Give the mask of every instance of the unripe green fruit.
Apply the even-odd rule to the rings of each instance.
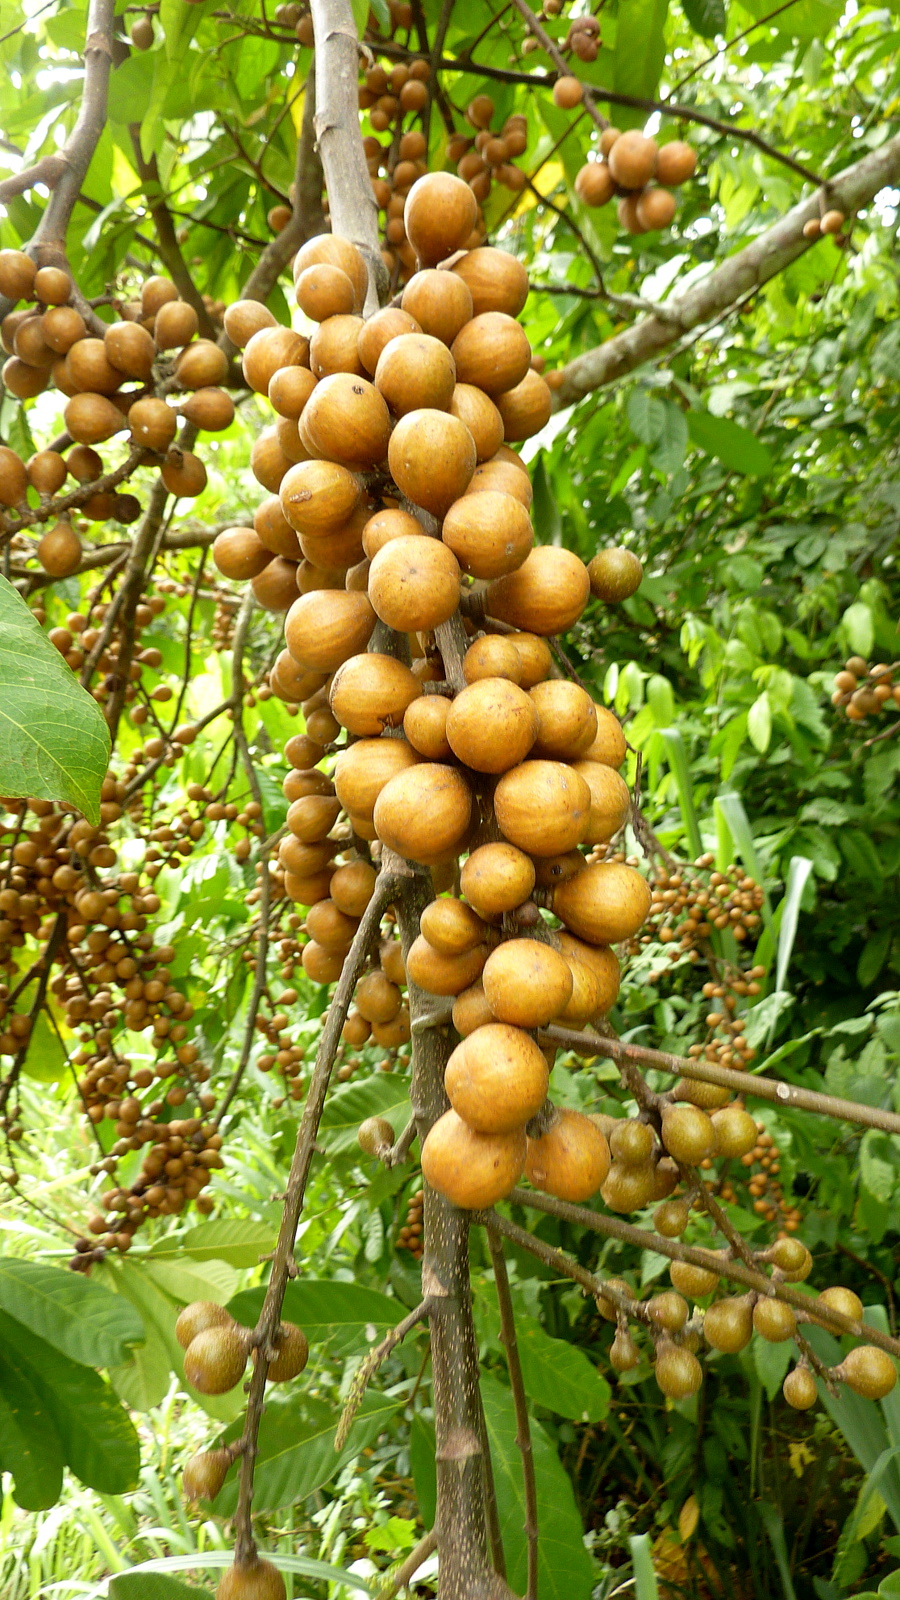
[[[856,1321],[862,1321],[863,1307],[862,1302],[855,1293],[841,1286],[833,1286],[822,1291],[818,1297],[818,1302],[841,1314],[846,1317]]]
[[[654,1369],[656,1381],[663,1394],[672,1399],[684,1399],[694,1394],[699,1390],[702,1380],[702,1369],[695,1355],[683,1347],[664,1341],[658,1346]]]
[[[778,1267],[787,1281],[792,1282],[805,1280],[812,1268],[812,1257],[806,1246],[795,1237],[785,1237],[776,1240],[768,1253],[768,1259]]]
[[[886,1352],[875,1346],[863,1345],[850,1350],[837,1370],[837,1374],[857,1394],[865,1398],[879,1400],[885,1397],[896,1385],[897,1373],[893,1360]]]
[[[662,1139],[667,1151],[677,1161],[693,1165],[714,1154],[716,1146],[715,1132],[710,1118],[704,1111],[691,1105],[668,1106],[663,1112],[662,1125]]]
[[[214,1327],[226,1327],[232,1325],[233,1319],[224,1307],[215,1303],[206,1301],[199,1301],[186,1306],[179,1315],[175,1328],[176,1337],[182,1348],[186,1349],[201,1332]]]
[[[388,1119],[380,1116],[374,1116],[366,1119],[360,1124],[357,1135],[358,1144],[364,1153],[380,1158],[394,1144],[394,1130]]]
[[[794,1409],[805,1410],[812,1406],[818,1397],[817,1385],[812,1374],[807,1368],[798,1366],[788,1373],[782,1387],[782,1393],[787,1403]]]
[[[607,1319],[615,1321],[618,1315],[618,1308],[612,1300],[605,1298],[601,1292],[596,1297],[597,1310]],[[620,1278],[611,1278],[606,1280],[606,1287],[630,1299],[633,1298],[633,1291],[630,1285],[624,1280]]]
[[[745,1111],[735,1106],[726,1106],[719,1110],[714,1111],[711,1117],[716,1139],[716,1154],[727,1159],[738,1158],[755,1148],[758,1133],[754,1119]]]
[[[651,1166],[629,1167],[616,1162],[611,1167],[600,1192],[606,1206],[616,1212],[626,1213],[641,1209],[654,1197],[654,1174]]]
[[[308,1341],[302,1330],[293,1323],[284,1322],[280,1324],[277,1340],[278,1352],[274,1360],[269,1363],[267,1374],[267,1381],[274,1382],[288,1381],[299,1375],[307,1365],[309,1353]]]
[[[713,1272],[687,1262],[673,1262],[669,1270],[670,1279],[674,1287],[681,1293],[694,1300],[704,1297],[713,1292],[719,1282],[718,1276]]]
[[[616,1122],[609,1138],[609,1146],[613,1160],[629,1167],[642,1167],[648,1164],[656,1143],[652,1128],[646,1123],[635,1119],[627,1118]]]
[[[754,1307],[752,1320],[755,1331],[768,1341],[777,1343],[792,1338],[796,1328],[796,1317],[792,1308],[784,1302],[774,1298],[763,1298],[758,1300]]]
[[[706,1340],[712,1347],[724,1353],[737,1353],[749,1343],[752,1331],[752,1314],[748,1297],[736,1297],[718,1301],[709,1307],[705,1313],[703,1330]]]
[[[673,1291],[664,1291],[650,1298],[647,1309],[652,1322],[658,1327],[668,1332],[679,1332],[688,1320],[688,1306],[681,1294]]]
[[[268,1560],[258,1559],[251,1563],[244,1565],[235,1564],[225,1571],[216,1589],[216,1600],[286,1600],[286,1590],[283,1578],[277,1568]]]
[[[640,560],[629,550],[623,547],[611,547],[597,553],[587,565],[593,595],[609,604],[619,603],[634,594],[641,583],[643,570]]]
[[[664,1202],[657,1207],[653,1217],[654,1226],[657,1232],[668,1238],[680,1237],[687,1227],[690,1215],[690,1207],[686,1200],[677,1199]]]
[[[200,1392],[206,1394],[220,1394],[229,1391],[238,1384],[245,1370],[249,1347],[249,1332],[233,1325],[229,1327],[211,1327],[196,1335],[186,1350],[184,1363],[186,1380]]]
[[[200,1453],[192,1457],[185,1466],[183,1476],[183,1489],[186,1501],[213,1500],[222,1487],[231,1461],[230,1453],[225,1448]]]
[[[617,1331],[609,1352],[610,1363],[616,1372],[623,1372],[631,1370],[640,1363],[640,1352],[638,1347],[628,1331],[624,1329]]]

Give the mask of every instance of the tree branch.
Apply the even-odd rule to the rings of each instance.
[[[144,195],[156,229],[158,252],[171,279],[175,284],[182,299],[191,305],[197,313],[201,337],[214,340],[217,335],[201,295],[197,289],[183,256],[165,198],[155,152],[145,159],[141,143],[141,123],[131,123],[129,130],[137,171],[143,187]]]
[[[84,85],[77,121],[59,156],[65,164],[29,248],[31,254],[37,253],[42,261],[55,248],[63,251],[67,225],[106,121],[109,77],[112,63],[115,11],[114,0],[90,0],[86,28]]]
[[[541,1032],[546,1041],[578,1051],[653,1068],[675,1077],[686,1077],[732,1089],[738,1094],[765,1100],[787,1107],[813,1112],[893,1134],[900,1134],[900,1115],[892,1112],[809,1090],[784,1082],[671,1054],[597,1034],[568,1030],[551,1026]]]
[[[777,223],[703,279],[666,301],[670,320],[650,316],[565,365],[562,381],[553,398],[558,409],[630,372],[674,343],[680,334],[717,321],[744,298],[799,258],[814,243],[803,236],[804,223],[820,216],[819,192],[791,209]],[[827,203],[850,216],[873,199],[882,188],[900,182],[900,136],[896,136],[827,182]]]

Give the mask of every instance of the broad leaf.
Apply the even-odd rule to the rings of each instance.
[[[575,1420],[594,1423],[608,1412],[611,1391],[608,1384],[581,1349],[565,1340],[552,1338],[536,1323],[522,1319],[517,1328],[517,1338],[526,1393],[536,1403],[558,1414]]]
[[[726,21],[726,11],[725,0],[682,0],[684,12],[693,31],[702,37],[710,39],[724,32]]]
[[[389,1396],[373,1391],[366,1393],[343,1450],[337,1453],[334,1447],[339,1411],[330,1402],[317,1402],[300,1393],[281,1404],[269,1403],[260,1425],[258,1454],[254,1482],[254,1506],[257,1511],[273,1510],[302,1501],[333,1479],[343,1464],[368,1446],[388,1424],[406,1398],[404,1394]],[[218,1514],[232,1516],[237,1502],[237,1481],[235,1471],[214,1502]]]
[[[665,57],[665,26],[669,0],[628,0],[618,11],[616,26],[616,41],[612,87],[618,92],[644,98],[656,97]],[[646,119],[646,111],[614,107],[615,124],[621,128],[642,127]]]
[[[338,1090],[329,1097],[324,1110],[320,1126],[322,1141],[331,1154],[358,1150],[357,1135],[360,1122],[373,1115],[385,1116],[391,1123],[396,1133],[401,1132],[410,1115],[408,1081],[396,1074],[376,1073],[365,1081]]]
[[[276,1233],[267,1223],[255,1221],[221,1220],[200,1225],[189,1230],[181,1241],[181,1248],[196,1261],[220,1260],[237,1269],[253,1268],[274,1248]],[[167,1253],[164,1245],[153,1250],[153,1258],[161,1258]]]
[[[66,1463],[84,1484],[103,1493],[121,1494],[136,1486],[139,1466],[139,1445],[135,1429],[111,1388],[96,1372],[80,1365],[53,1349],[0,1311],[0,1348],[25,1371],[30,1384],[45,1409],[47,1428],[56,1431]]]
[[[77,807],[92,823],[99,819],[100,788],[107,768],[110,745],[108,726],[96,701],[85,691],[6,578],[0,575],[0,793],[9,796],[30,797],[67,802]]]
[[[64,1462],[62,1447],[52,1420],[33,1384],[28,1366],[7,1349],[0,1351],[0,1470],[12,1473],[14,1499],[27,1512],[45,1509],[55,1503],[61,1491]]]
[[[168,1293],[184,1303],[204,1299],[224,1302],[234,1294],[238,1281],[238,1272],[224,1261],[212,1259],[201,1263],[189,1257],[179,1260],[156,1260],[151,1257],[144,1261],[143,1270]]]
[[[73,1361],[89,1367],[106,1367],[127,1362],[131,1348],[144,1339],[143,1323],[137,1313],[117,1296],[82,1275],[40,1263],[0,1257],[0,1309]]]
[[[715,417],[706,412],[690,411],[687,418],[689,433],[695,444],[719,460],[729,469],[748,476],[768,476],[773,470],[774,463],[770,451],[749,430],[727,418]]]
[[[175,1578],[164,1573],[126,1572],[117,1575],[110,1580],[108,1591],[108,1600],[212,1600],[211,1590],[186,1584]]]
[[[352,1283],[337,1281],[300,1279],[288,1284],[284,1301],[284,1316],[302,1327],[311,1345],[326,1348],[329,1354],[346,1355],[380,1341],[405,1313],[403,1305],[378,1291]],[[248,1326],[255,1326],[266,1293],[262,1287],[241,1292],[229,1302],[228,1309],[237,1320]]]
[[[553,1443],[543,1429],[532,1421],[531,1430],[537,1495],[539,1535],[538,1590],[542,1600],[590,1600],[593,1588],[593,1565],[584,1544],[582,1523],[575,1504],[571,1481],[560,1462]],[[482,1391],[503,1542],[507,1557],[509,1586],[517,1593],[524,1593],[527,1575],[527,1554],[524,1534],[525,1510],[521,1455],[515,1441],[516,1427],[515,1413],[511,1393],[494,1379],[483,1378]]]

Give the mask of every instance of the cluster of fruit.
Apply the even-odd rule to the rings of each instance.
[[[654,1376],[660,1389],[670,1399],[684,1399],[697,1392],[702,1381],[702,1367],[696,1356],[702,1341],[711,1351],[734,1355],[747,1348],[754,1333],[770,1343],[781,1343],[799,1336],[798,1317],[792,1306],[775,1295],[752,1292],[714,1298],[723,1283],[716,1271],[687,1262],[673,1261],[669,1273],[672,1289],[659,1292],[643,1302],[634,1300],[632,1286],[623,1279],[609,1279],[596,1301],[602,1316],[616,1322],[617,1330],[609,1352],[610,1363],[619,1374],[637,1367],[643,1355],[629,1323],[649,1334],[653,1347]],[[896,1386],[896,1367],[890,1356],[875,1345],[860,1345],[851,1350],[836,1367],[820,1371],[830,1382],[844,1382],[856,1393],[870,1399],[881,1399]],[[772,1266],[772,1285],[804,1281],[812,1267],[812,1256],[798,1239],[780,1238],[760,1257],[759,1266]],[[801,1359],[784,1380],[783,1391],[786,1402],[796,1409],[808,1409],[819,1397],[807,1347],[801,1347]],[[817,1304],[861,1323],[864,1308],[856,1295],[846,1288],[833,1286],[809,1302],[812,1311]]]
[[[407,1251],[417,1260],[421,1259],[424,1253],[423,1233],[424,1203],[424,1191],[420,1188],[409,1197],[406,1218],[397,1235],[397,1247]]]
[[[746,1189],[752,1201],[753,1210],[767,1222],[777,1225],[788,1233],[796,1233],[802,1222],[802,1214],[798,1207],[787,1200],[779,1180],[780,1166],[780,1153],[772,1136],[761,1121],[756,1121],[757,1139],[754,1148],[739,1158],[748,1175]],[[733,1182],[726,1176],[718,1192],[720,1200],[739,1204],[739,1197]]]
[[[714,870],[714,857],[708,853],[697,858],[692,868],[661,868],[655,875],[651,888],[651,907],[640,944],[659,943],[678,946],[670,952],[673,960],[690,951],[703,948],[717,932],[731,932],[739,944],[758,933],[764,897],[762,887],[737,864],[731,863],[722,871]],[[754,981],[763,974],[754,974]]]
[[[601,207],[615,196],[619,197],[618,216],[621,226],[634,235],[667,227],[675,216],[676,200],[671,190],[689,179],[696,169],[696,151],[684,141],[673,140],[663,145],[635,130],[624,132],[609,126],[600,136],[600,159],[583,165],[575,180],[576,193],[586,206]],[[581,100],[581,85],[574,79],[561,79],[556,83],[557,104],[574,105]]]
[[[176,1339],[184,1351],[184,1368],[187,1381],[203,1395],[220,1395],[236,1387],[243,1377],[250,1354],[257,1358],[252,1332],[235,1321],[224,1307],[213,1302],[199,1301],[184,1307],[175,1324]],[[183,1487],[187,1501],[213,1500],[223,1485],[228,1469],[239,1452],[239,1445],[199,1453],[190,1459],[184,1470]],[[308,1362],[309,1346],[303,1331],[292,1322],[280,1322],[275,1338],[275,1348],[267,1364],[266,1382],[288,1382],[302,1373]]]
[[[121,319],[102,328],[88,307],[84,316],[72,301],[77,298],[69,272],[57,267],[39,267],[22,250],[0,250],[0,295],[25,307],[8,313],[0,326],[0,342],[8,357],[2,368],[2,384],[16,398],[27,401],[54,385],[67,400],[63,412],[65,430],[75,447],[66,455],[55,449],[40,450],[25,463],[9,448],[0,449],[0,514],[3,530],[13,535],[13,548],[35,556],[53,578],[77,572],[82,560],[81,540],[72,513],[91,521],[135,521],[141,509],[136,496],[118,492],[119,485],[142,464],[157,465],[167,489],[179,497],[197,496],[207,484],[202,460],[176,440],[180,421],[187,426],[192,441],[195,432],[227,429],[234,417],[234,402],[221,386],[230,371],[227,355],[213,341],[198,337],[198,314],[166,277],[150,277],[143,283],[140,301],[117,303]],[[94,447],[127,430],[132,454],[116,468],[107,468]],[[36,524],[51,524],[36,545],[24,531]],[[28,503],[29,490],[40,496],[36,510]],[[69,475],[78,487],[64,492]]]
[[[852,721],[863,721],[869,716],[900,706],[900,682],[894,683],[894,676],[900,669],[900,664],[877,663],[871,666],[860,656],[852,656],[834,678],[834,690],[831,697],[832,704],[843,707],[847,718]]]

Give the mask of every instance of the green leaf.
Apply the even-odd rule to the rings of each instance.
[[[32,1261],[0,1257],[0,1309],[70,1359],[88,1367],[105,1367],[129,1360],[130,1348],[144,1339],[144,1325],[136,1312],[116,1295],[82,1275]]]
[[[555,1447],[546,1432],[532,1420],[531,1431],[537,1498],[539,1536],[538,1559],[538,1590],[542,1600],[590,1600],[593,1587],[593,1564],[584,1545],[582,1522],[575,1503],[571,1480],[559,1461]],[[482,1378],[482,1395],[492,1460],[499,1517],[508,1566],[508,1581],[514,1592],[524,1593],[527,1577],[527,1555],[524,1535],[525,1511],[521,1456],[515,1441],[516,1421],[511,1392],[491,1377]]]
[[[356,1573],[313,1558],[279,1552],[274,1562],[282,1572],[308,1578],[320,1583],[331,1583],[343,1588],[366,1595],[374,1594],[370,1585]],[[189,1553],[158,1558],[142,1563],[117,1577],[121,1578],[160,1574],[168,1575],[175,1571],[220,1570],[231,1566],[234,1558],[231,1550],[196,1550]],[[195,1596],[199,1590],[191,1588],[188,1593]],[[140,1590],[141,1600],[148,1591]],[[199,1591],[201,1598],[207,1591]],[[136,1593],[132,1589],[129,1598]]]
[[[54,1505],[62,1488],[64,1457],[58,1435],[42,1401],[31,1382],[29,1368],[8,1350],[0,1350],[0,1471],[10,1471],[14,1480],[14,1499],[26,1511],[38,1511]]]
[[[420,1515],[426,1528],[433,1527],[436,1516],[437,1493],[435,1460],[436,1444],[434,1425],[418,1412],[413,1417],[410,1432],[410,1465],[415,1486],[416,1500]]]
[[[32,1028],[23,1069],[25,1075],[33,1080],[44,1083],[58,1082],[66,1071],[67,1059],[59,1038],[43,1009],[38,1015]]]
[[[269,1224],[256,1221],[222,1220],[199,1225],[189,1230],[174,1249],[163,1244],[154,1248],[152,1255],[154,1260],[162,1260],[168,1255],[180,1255],[182,1250],[197,1262],[219,1260],[238,1270],[254,1267],[274,1248],[277,1233]]]
[[[330,1354],[346,1355],[379,1341],[404,1316],[404,1307],[384,1294],[361,1285],[341,1281],[301,1279],[288,1284],[284,1302],[284,1315],[302,1326],[311,1345],[327,1347]],[[227,1307],[235,1318],[248,1326],[255,1326],[266,1293],[261,1287],[239,1293]]]
[[[643,98],[655,98],[665,58],[665,26],[669,0],[629,0],[619,8],[616,23],[616,37],[612,86],[616,92]],[[622,128],[644,126],[646,111],[616,107],[615,113],[616,125]]]
[[[83,689],[8,580],[0,575],[0,794],[63,801],[78,807],[92,824],[99,819],[100,788],[107,769],[110,747],[109,730],[97,702]]]
[[[876,980],[885,963],[892,943],[893,931],[890,927],[880,930],[869,937],[864,946],[857,964],[856,977],[862,988],[868,987]]]
[[[201,1263],[189,1257],[180,1261],[156,1261],[151,1256],[142,1263],[143,1270],[168,1293],[176,1299],[185,1303],[204,1299],[224,1303],[236,1292],[239,1276],[235,1268],[219,1260],[212,1260]]]
[[[687,754],[682,736],[677,729],[669,727],[661,730],[661,736],[665,744],[669,766],[675,780],[685,833],[692,855],[696,857],[702,854],[703,846],[699,823],[693,799],[693,781]]]
[[[646,687],[646,699],[652,713],[655,726],[660,729],[671,726],[675,716],[675,706],[674,693],[669,680],[658,674],[653,674],[648,680]]]
[[[727,418],[715,417],[706,412],[690,411],[687,418],[689,433],[695,444],[722,462],[724,466],[743,475],[760,477],[770,475],[774,465],[770,451],[747,429]]]
[[[650,1535],[647,1533],[629,1538],[629,1546],[631,1551],[634,1573],[634,1584],[637,1600],[658,1600],[658,1586],[652,1559]]]
[[[114,1494],[123,1493],[136,1486],[139,1466],[139,1443],[130,1419],[111,1388],[96,1372],[80,1365],[50,1347],[4,1313],[0,1311],[0,1349],[26,1369],[30,1383],[46,1410],[47,1424],[57,1432],[67,1465],[83,1483],[97,1491]]]
[[[666,416],[664,402],[650,390],[644,387],[638,387],[630,395],[626,408],[626,413],[631,430],[642,443],[649,446],[654,445],[660,437],[665,425]]]
[[[608,1384],[581,1349],[562,1339],[551,1338],[536,1322],[523,1320],[517,1330],[517,1339],[526,1393],[531,1400],[561,1416],[592,1423],[601,1419],[608,1411],[611,1391]]]
[[[774,1400],[780,1389],[791,1361],[792,1353],[792,1346],[789,1340],[774,1342],[763,1339],[757,1335],[753,1340],[752,1356],[756,1371],[770,1402]]]
[[[109,1368],[108,1376],[114,1390],[126,1406],[135,1411],[148,1411],[163,1401],[171,1381],[171,1365],[167,1346],[154,1324],[147,1323],[145,1343],[135,1350],[129,1362]]]
[[[865,658],[870,655],[874,642],[874,619],[871,608],[863,602],[859,601],[850,605],[844,612],[841,619],[841,625],[851,651]]]
[[[391,1396],[370,1391],[364,1398],[343,1450],[336,1453],[334,1443],[340,1411],[330,1402],[313,1400],[301,1393],[280,1404],[269,1402],[260,1426],[259,1445],[254,1482],[254,1505],[257,1510],[273,1510],[302,1501],[333,1479],[345,1462],[370,1445],[404,1403],[405,1393]],[[237,1481],[235,1475],[223,1488],[214,1503],[217,1514],[232,1516],[237,1503]]]
[[[776,990],[783,990],[795,940],[803,891],[813,869],[813,862],[806,857],[798,855],[791,858],[784,897],[778,909],[779,923],[776,963]]]
[[[763,755],[770,745],[772,727],[770,699],[767,691],[763,691],[749,708],[747,726],[751,741],[756,749]]]
[[[108,1600],[213,1600],[212,1591],[186,1584],[167,1574],[132,1571],[116,1575],[110,1581],[108,1589]]]
[[[364,1081],[338,1090],[329,1097],[324,1110],[320,1126],[322,1141],[331,1154],[358,1150],[357,1133],[360,1123],[372,1115],[384,1116],[390,1121],[397,1135],[405,1125],[410,1115],[408,1081],[397,1074],[377,1073]]]
[[[174,63],[184,63],[188,45],[198,26],[202,13],[200,5],[194,4],[186,6],[182,0],[161,0],[159,11],[159,22],[164,34],[167,61]]]
[[[726,23],[726,9],[724,0],[682,0],[684,13],[693,31],[704,38],[711,39],[724,32]]]

